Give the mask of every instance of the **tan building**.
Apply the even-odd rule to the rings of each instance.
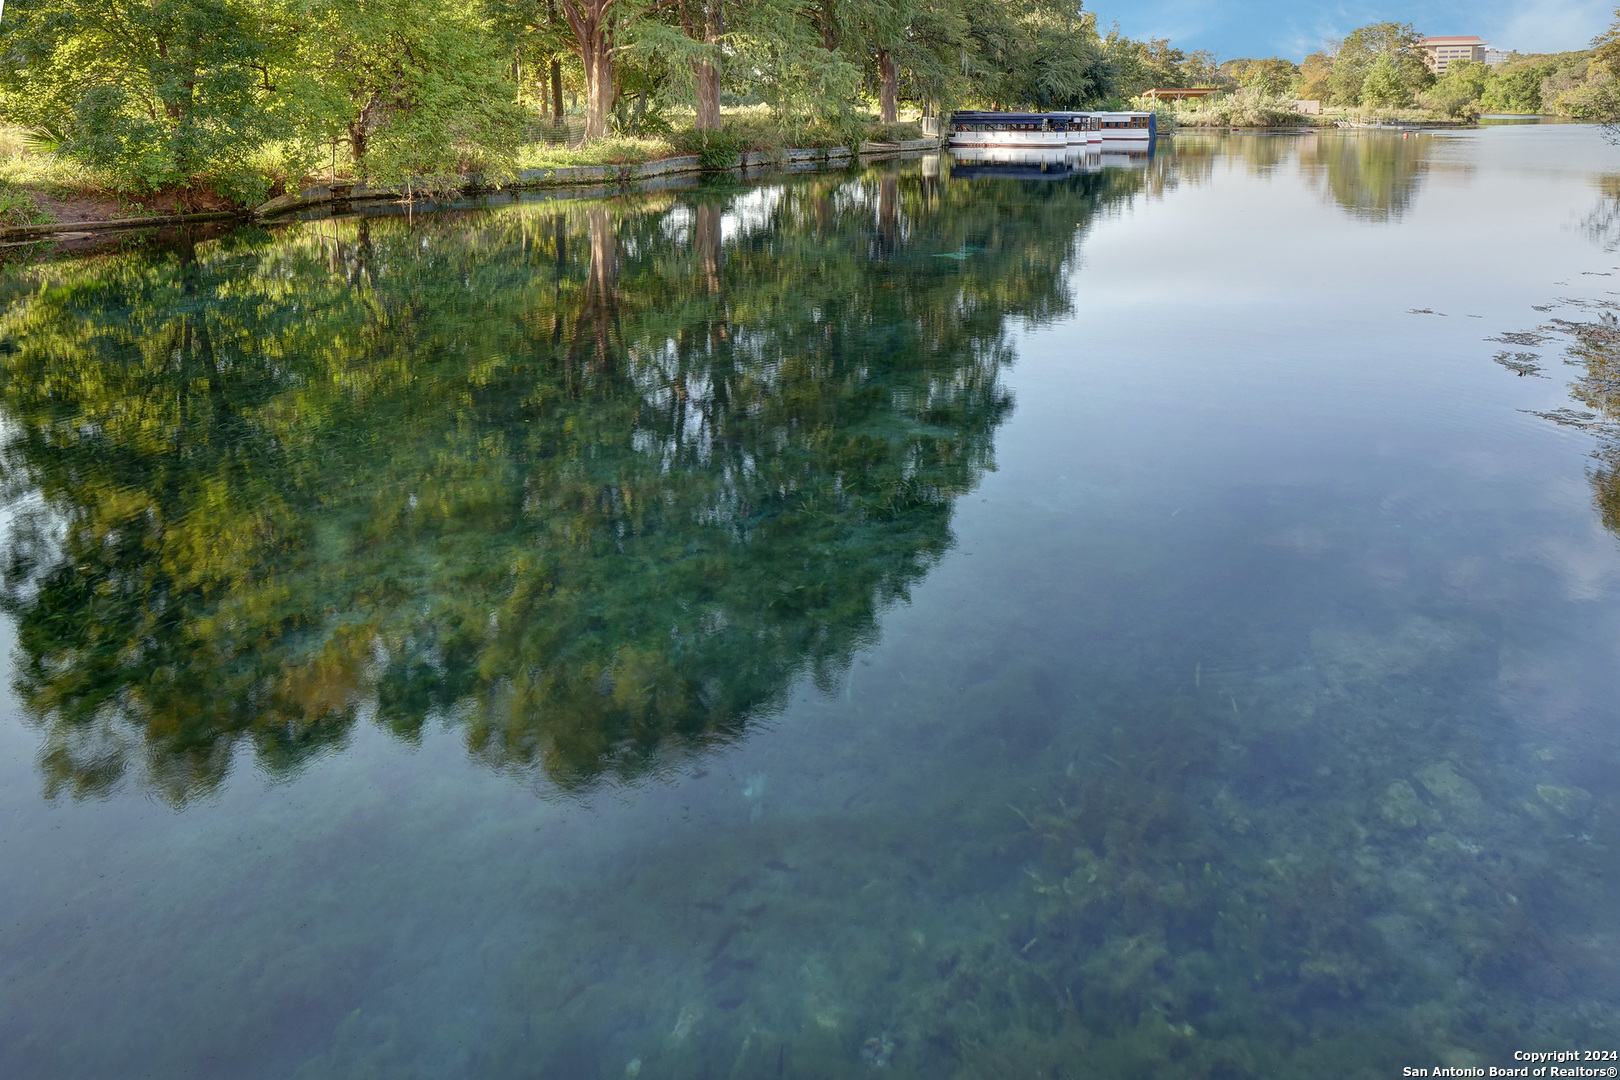
[[[1437,75],[1443,73],[1452,60],[1465,60],[1484,62],[1489,43],[1475,36],[1427,37],[1421,42],[1427,66]]]

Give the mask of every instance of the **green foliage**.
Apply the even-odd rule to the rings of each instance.
[[[979,5],[967,11],[973,48],[961,60],[967,80],[964,92],[969,101],[1010,108],[1057,109],[1078,108],[1104,100],[1116,91],[1118,62],[1097,32],[1095,16],[1074,6],[1042,0],[1019,3]]]
[[[1493,74],[1480,96],[1482,109],[1489,112],[1533,114],[1542,112],[1541,86],[1544,80],[1555,72],[1557,66],[1535,58],[1511,63]]]
[[[1251,128],[1284,127],[1308,123],[1310,119],[1297,111],[1293,97],[1279,97],[1244,91],[1198,102],[1188,107],[1177,109],[1173,115],[1177,126],[1206,127],[1240,127]]]
[[[1296,97],[1301,80],[1301,68],[1288,60],[1278,57],[1261,59],[1238,59],[1221,64],[1221,72],[1245,90],[1272,98]]]
[[[1360,99],[1362,104],[1378,108],[1393,108],[1409,104],[1410,98],[1395,61],[1387,54],[1379,54],[1366,68],[1361,86]]]
[[[45,224],[54,220],[53,216],[40,206],[35,196],[30,192],[17,189],[8,185],[0,184],[0,223],[11,225]]]
[[[1459,118],[1477,115],[1481,108],[1481,100],[1493,84],[1492,72],[1482,63],[1466,60],[1452,60],[1446,70],[1420,98],[1422,104],[1449,117]]]
[[[1104,96],[1124,98],[1133,97],[1152,87],[1183,87],[1197,85],[1230,85],[1231,80],[1220,71],[1212,54],[1205,52],[1188,53],[1171,45],[1167,39],[1133,40],[1125,37],[1116,29],[1109,33],[1104,43],[1105,53],[1112,66],[1110,93]]]
[[[0,119],[45,133],[70,157],[120,191],[145,196],[176,194],[181,204],[251,204],[330,169],[360,179],[415,188],[449,188],[471,173],[495,180],[511,171],[533,113],[553,116],[564,87],[587,91],[586,130],[589,137],[660,138],[677,128],[671,109],[699,93],[710,108],[721,94],[769,105],[780,128],[828,128],[834,142],[853,143],[873,99],[888,122],[901,102],[935,115],[967,103],[1038,109],[1080,108],[1119,101],[1151,85],[1232,84],[1209,55],[1098,32],[1095,15],[1065,0],[970,4],[955,0],[827,0],[808,6],[780,0],[250,0],[13,0],[4,29],[8,61],[0,77]],[[1286,61],[1253,61],[1252,87],[1276,95],[1291,76]],[[706,153],[718,162],[728,143]],[[704,111],[699,127],[719,123]]]
[[[1326,102],[1332,100],[1333,93],[1332,74],[1333,57],[1328,52],[1317,52],[1307,56],[1300,66],[1300,77],[1298,92],[1300,99]]]
[[[0,73],[0,105],[10,121],[47,132],[60,141],[64,151],[138,194],[169,188],[213,189],[241,202],[260,197],[267,185],[249,163],[253,151],[275,128],[264,74],[277,59],[278,42],[259,3],[242,0],[14,0],[6,14],[8,61]]]
[[[713,171],[726,170],[736,166],[741,153],[750,148],[750,139],[735,130],[705,131],[686,129],[674,137],[673,144],[681,154],[698,156],[702,169]]]
[[[612,165],[635,165],[681,153],[677,145],[679,136],[663,137],[637,137],[611,136],[571,148],[544,142],[527,144],[518,148],[514,166],[519,169]]]
[[[1526,87],[1521,96],[1528,101],[1534,93],[1539,106],[1536,111],[1551,112],[1585,120],[1609,123],[1620,117],[1620,92],[1611,53],[1604,50],[1605,38],[1599,37],[1597,49],[1591,52],[1568,53],[1530,59],[1538,62],[1528,78],[1539,72],[1545,75],[1533,92]]]
[[[644,93],[631,98],[621,98],[614,108],[610,118],[610,127],[615,135],[646,138],[671,135],[674,130],[674,126],[668,115],[667,104],[664,100]]]
[[[297,73],[289,76],[289,107],[297,110],[311,164],[319,166],[331,141],[345,143],[360,177],[386,182],[454,185],[465,172],[501,172],[511,165],[523,119],[512,100],[503,65],[492,53],[476,9],[463,0],[303,0],[307,29],[302,36]]]
[[[1328,85],[1333,103],[1348,105],[1371,103],[1386,105],[1404,104],[1432,81],[1421,50],[1422,37],[1411,24],[1381,22],[1359,28],[1346,36],[1333,52]],[[1370,101],[1364,94],[1364,84],[1376,67],[1377,77]]]

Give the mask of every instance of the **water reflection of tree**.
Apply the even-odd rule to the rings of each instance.
[[[1426,172],[1430,140],[1422,138],[1409,139],[1378,135],[1343,135],[1321,134],[1301,140],[1299,151],[1301,167],[1305,175],[1323,184],[1327,198],[1355,216],[1373,222],[1398,221],[1411,206]]]
[[[1606,251],[1620,250],[1620,176],[1604,175],[1596,178],[1600,196],[1597,204],[1584,220],[1583,225],[1588,236]]]
[[[3,470],[17,520],[6,554],[6,601],[19,623],[18,695],[43,729],[47,790],[104,793],[139,761],[151,786],[176,803],[218,785],[243,740],[269,770],[286,770],[341,742],[361,714],[412,740],[431,716],[450,717],[484,761],[571,787],[636,775],[739,734],[804,672],[830,686],[890,599],[904,595],[948,545],[950,505],[991,463],[993,432],[1011,405],[997,374],[1012,355],[1003,328],[1009,315],[1043,320],[1067,310],[1065,271],[1095,186],[996,199],[927,177],[872,175],[705,196],[523,209],[471,218],[329,222],[172,253],[111,255],[20,271],[4,315],[5,403],[15,427]]]
[[[1541,310],[1553,311],[1556,306],[1576,308],[1583,316],[1573,319],[1555,317],[1537,328],[1509,333],[1493,339],[1519,348],[1544,350],[1555,343],[1579,373],[1568,388],[1578,408],[1563,408],[1538,414],[1561,425],[1582,429],[1598,436],[1601,441],[1593,455],[1600,465],[1590,473],[1594,504],[1605,527],[1620,536],[1620,305],[1610,301],[1567,299]],[[1508,354],[1520,360],[1518,364],[1506,364],[1511,368],[1539,373],[1541,353],[1520,352],[1498,355],[1498,363]]]

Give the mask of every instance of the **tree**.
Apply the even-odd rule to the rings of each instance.
[[[1221,66],[1222,72],[1235,81],[1242,88],[1273,97],[1293,94],[1297,88],[1301,72],[1300,66],[1278,56],[1264,59],[1246,59],[1229,61]]]
[[[1320,101],[1331,100],[1333,92],[1332,77],[1332,56],[1326,52],[1320,51],[1306,56],[1300,67],[1300,82],[1298,93],[1301,99]]]
[[[705,0],[700,4],[693,0],[678,0],[683,29],[694,40],[708,47],[695,61],[695,74],[697,106],[694,126],[700,131],[719,131],[721,124],[721,48],[726,26],[724,0]]]
[[[1424,94],[1421,99],[1426,106],[1454,117],[1477,115],[1482,97],[1492,82],[1490,69],[1480,62],[1465,60],[1452,60],[1446,70]]]
[[[878,100],[880,122],[890,124],[897,122],[903,83],[911,89],[910,98],[936,101],[953,96],[952,87],[960,70],[963,51],[972,45],[969,21],[963,5],[952,0],[845,0],[841,8],[842,46],[867,76],[866,82]]]
[[[541,114],[550,111],[554,123],[560,123],[563,115],[562,81],[562,54],[569,51],[572,35],[556,6],[556,0],[483,0],[490,31],[503,45],[505,53],[513,57],[515,81],[520,104],[526,76],[537,92]]]
[[[615,61],[617,53],[628,44],[632,24],[642,12],[634,0],[556,0],[573,34],[573,46],[582,64],[587,93],[585,137],[598,138],[607,134],[609,113],[615,100]]]
[[[1040,109],[1073,109],[1100,102],[1120,92],[1121,58],[1128,52],[1127,40],[1113,32],[1105,43],[1097,31],[1095,16],[1071,5],[1051,0],[1029,0],[1023,3],[978,5],[968,10],[969,32],[974,45],[968,66],[975,97],[1002,105]]]
[[[1481,96],[1483,109],[1492,112],[1533,114],[1542,112],[1543,104],[1541,90],[1543,82],[1556,71],[1557,66],[1536,57],[1509,63],[1491,75]],[[1569,82],[1570,89],[1581,80],[1577,77]]]
[[[1367,25],[1355,30],[1330,50],[1334,54],[1330,81],[1333,101],[1342,104],[1354,105],[1363,100],[1363,84],[1373,64],[1382,56],[1387,63],[1381,68],[1375,95],[1380,100],[1408,100],[1432,81],[1421,46],[1422,37],[1411,24],[1384,22]]]
[[[1360,96],[1360,103],[1374,107],[1398,107],[1409,103],[1409,97],[1396,64],[1388,54],[1379,54],[1365,69]]]
[[[499,170],[512,156],[521,122],[496,42],[487,32],[478,9],[466,0],[305,0],[297,76],[291,76],[306,138],[347,143],[351,160],[361,177],[394,181],[439,180],[453,184],[468,170]]]
[[[5,112],[12,121],[50,133],[68,154],[106,172],[135,194],[178,189],[182,205],[193,205],[210,189],[240,203],[263,196],[269,182],[251,163],[255,151],[278,130],[272,108],[282,35],[274,32],[274,9],[255,0],[14,0],[6,13],[7,60],[0,78]]]
[[[1124,37],[1116,28],[1107,37],[1105,45],[1117,68],[1116,94],[1126,97],[1133,97],[1152,87],[1183,87],[1189,85],[1191,80],[1187,68],[1188,56],[1184,51],[1171,45],[1168,39],[1153,39],[1137,41]]]

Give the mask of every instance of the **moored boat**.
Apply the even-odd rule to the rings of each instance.
[[[1092,113],[1082,112],[1067,112],[1051,114],[1062,118],[1066,130],[1068,146],[1075,147],[1100,145],[1101,137],[1098,116]]]
[[[1032,150],[1087,146],[1095,148],[1107,143],[1152,143],[1156,136],[1156,116],[1150,112],[1062,112],[1040,113],[975,111],[956,111],[950,117],[947,143],[952,148],[998,148]]]
[[[1150,112],[1106,112],[1097,114],[1103,143],[1134,142],[1152,142],[1156,136],[1156,116]]]
[[[947,144],[952,148],[1001,148],[1035,150],[1062,149],[1068,145],[1067,125],[1050,114],[959,111],[951,115]]]

